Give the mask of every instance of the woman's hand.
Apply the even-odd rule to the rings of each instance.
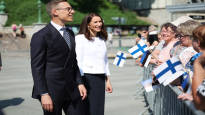
[[[81,85],[78,85],[79,91],[82,98],[83,101],[87,96],[87,91],[84,85],[83,84],[79,84]]]
[[[107,75],[106,80],[106,92],[111,93],[112,93],[112,86],[110,80],[110,79]]]

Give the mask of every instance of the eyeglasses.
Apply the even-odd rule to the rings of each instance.
[[[174,33],[174,31],[171,31],[168,30],[164,31],[160,31],[163,33]]]
[[[72,7],[69,7],[65,8],[58,8],[55,10],[68,10],[66,11],[71,12],[73,10]]]
[[[189,35],[178,34],[176,37],[180,39],[182,39],[186,37],[191,36]]]

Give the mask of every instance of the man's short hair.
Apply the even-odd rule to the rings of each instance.
[[[55,8],[59,3],[63,2],[67,2],[67,0],[49,0],[51,1],[46,4],[46,9],[49,16],[52,17],[52,12],[51,12],[53,8]]]

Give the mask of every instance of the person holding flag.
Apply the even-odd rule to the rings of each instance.
[[[158,57],[158,61],[156,61],[157,66],[158,65],[160,65],[164,62],[170,59],[171,55],[170,57],[170,51],[173,47],[176,42],[178,41],[175,36],[176,36],[177,30],[176,31],[177,27],[170,23],[164,23],[166,24],[162,25],[161,32],[161,36],[162,34],[163,39],[165,42],[162,49],[159,54]]]
[[[174,25],[170,23],[166,23],[161,26],[160,34],[161,40],[159,44],[158,45],[152,53],[152,59],[150,61],[151,64],[154,64],[158,66],[170,59],[171,55],[170,56],[170,52],[174,45],[178,40],[176,39],[177,27]]]
[[[164,41],[164,43],[162,45],[162,49],[158,52],[156,53],[158,54],[154,54],[154,58],[151,59],[150,63],[155,64],[157,66],[158,66],[165,62],[171,58],[170,51],[173,47],[174,45],[178,40],[176,39],[177,27],[174,25],[170,23],[166,23],[161,26],[161,30],[160,34],[162,38]],[[157,83],[159,83],[156,78],[157,77],[153,76],[153,83],[159,84]]]
[[[197,54],[198,56],[197,51],[195,51],[192,44],[194,43],[192,35],[193,30],[200,25],[202,25],[198,22],[193,20],[189,20],[185,22],[180,24],[177,28],[178,34],[179,32],[178,37],[180,44],[179,44],[173,48],[171,52],[172,56],[176,56],[179,55],[180,60],[184,67],[185,67],[186,73],[185,75],[181,76],[170,84],[175,85],[176,85],[182,89],[184,93],[180,94],[178,97],[178,99],[187,100],[193,100],[193,98],[191,94],[191,79],[193,75],[193,70],[189,68],[194,65],[192,64],[190,65],[186,63],[190,63],[193,59],[193,62],[196,58],[194,59],[192,58],[196,56]],[[188,65],[189,65],[189,67],[185,66]]]

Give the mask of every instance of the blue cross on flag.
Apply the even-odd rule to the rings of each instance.
[[[115,60],[114,60],[113,64],[120,67],[124,67],[123,66],[125,62],[126,56],[126,54],[120,51],[119,51],[116,56]]]
[[[151,55],[151,52],[150,51],[146,51],[142,56],[140,62],[142,65],[142,66],[147,67],[150,61],[151,57],[150,53]]]
[[[181,85],[184,92],[189,93],[190,93],[191,89],[191,79],[192,79],[187,72],[183,74],[185,75],[182,76],[182,84]]]
[[[144,41],[142,40],[140,40],[137,45],[129,49],[128,52],[134,57],[132,58],[137,58],[147,51],[148,49],[148,48]]]
[[[183,70],[183,66],[180,61],[178,57],[174,57],[169,60],[165,62],[153,70],[153,72],[160,84],[163,83],[163,82],[171,77],[172,77],[172,75],[179,71]]]

